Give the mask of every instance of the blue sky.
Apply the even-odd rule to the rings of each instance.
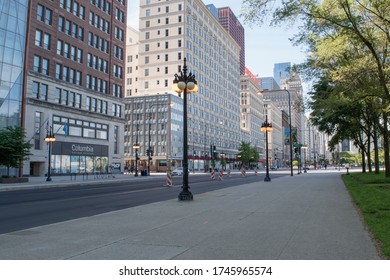
[[[267,23],[262,26],[250,26],[245,24],[239,16],[241,12],[241,1],[235,0],[202,0],[206,4],[214,4],[217,8],[222,7],[229,6],[233,11],[245,28],[246,52],[246,65],[252,73],[257,74],[261,77],[273,76],[273,64],[282,62],[301,63],[305,60],[305,55],[302,48],[300,47],[293,46],[289,39],[296,32],[296,28],[290,26],[286,27],[269,27]],[[139,0],[131,0],[127,2],[129,7],[128,20],[128,24],[138,30],[138,14]],[[308,89],[304,87],[304,93]]]

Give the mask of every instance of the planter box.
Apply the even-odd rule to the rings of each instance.
[[[0,184],[19,183],[22,183],[27,182],[30,180],[26,177],[19,177],[17,178],[0,178]]]

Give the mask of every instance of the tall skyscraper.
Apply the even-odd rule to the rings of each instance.
[[[26,163],[23,170],[25,175],[42,176],[48,170],[47,161],[47,145],[44,141],[45,136],[52,131],[56,139],[53,145],[50,170],[55,174],[84,173],[115,171],[123,171],[123,141],[124,121],[123,110],[126,18],[127,0],[95,0],[87,1],[64,0],[54,1],[30,0],[28,40],[27,45],[28,54],[26,64],[27,79],[25,97],[25,124],[27,135],[34,145],[31,151],[32,155]]]
[[[139,42],[138,67],[139,74],[137,92],[131,96],[153,96],[157,94],[177,94],[172,89],[174,76],[182,70],[184,56],[186,58],[188,70],[195,76],[199,86],[199,91],[188,95],[188,129],[189,133],[188,140],[194,151],[198,155],[204,154],[206,145],[214,144],[219,152],[224,152],[228,158],[236,155],[240,140],[239,115],[240,93],[239,95],[240,73],[239,61],[240,47],[232,37],[206,7],[201,0],[183,1],[176,0],[172,1],[140,0]],[[128,131],[135,131],[136,127],[132,124]],[[179,141],[182,139],[172,139],[172,141]],[[130,143],[136,140],[129,139]]]
[[[275,90],[280,88],[280,87],[277,83],[273,77],[262,77],[258,80],[260,80],[260,84],[262,89],[265,90]]]
[[[218,9],[218,19],[220,23],[225,29],[234,39],[239,45],[241,49],[240,52],[240,74],[245,74],[245,32],[244,28],[239,21],[236,16],[230,8],[231,7],[223,7]]]
[[[291,64],[290,62],[286,62],[282,63],[275,63],[274,66],[274,78],[278,85],[281,86],[281,79],[286,78],[288,78],[290,74]]]

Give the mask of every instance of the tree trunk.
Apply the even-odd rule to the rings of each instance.
[[[369,173],[373,172],[372,171],[372,167],[371,152],[371,137],[369,133],[367,135],[367,161]]]
[[[384,129],[383,130],[384,153],[385,169],[385,177],[390,178],[390,164],[389,145],[389,140],[388,121],[388,115],[385,111],[383,114]]]
[[[380,173],[379,164],[379,155],[378,138],[378,129],[377,122],[375,119],[374,121],[373,135],[374,151],[374,160],[375,170],[375,174],[379,174]]]
[[[365,153],[364,149],[361,149],[362,161],[362,173],[366,173],[366,166],[365,157]]]

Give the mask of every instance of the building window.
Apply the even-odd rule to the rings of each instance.
[[[34,55],[34,62],[33,67],[34,71],[47,75],[49,74],[49,60],[45,58],[43,58],[37,55]]]
[[[52,25],[52,10],[51,10],[47,8],[45,10],[45,24],[50,25]]]
[[[50,34],[44,33],[44,37],[43,48],[47,50],[50,50],[50,46],[51,38]]]
[[[77,108],[81,108],[81,94],[76,94],[75,107]]]
[[[62,68],[60,64],[56,64],[56,70],[55,75],[56,79],[60,79],[61,77],[61,68]]]
[[[34,127],[34,149],[39,150],[40,148],[41,140],[41,136],[40,138],[41,131],[42,113],[40,112],[35,112]]]
[[[34,81],[33,82],[33,87],[32,94],[33,98],[38,99],[39,99],[39,83]]]
[[[58,18],[58,31],[63,32],[64,32],[64,17],[60,16]]]
[[[88,96],[86,99],[86,109],[89,111],[91,111],[91,97]]]
[[[42,83],[40,86],[40,97],[39,99],[47,101],[48,95],[48,85]]]
[[[42,34],[43,32],[37,29],[36,31],[35,40],[35,45],[37,46],[41,46],[42,44]]]
[[[37,20],[42,21],[43,23],[44,19],[44,7],[42,5],[38,4],[37,7]]]
[[[119,128],[118,126],[114,126],[114,154],[118,154],[118,150],[119,144],[118,146],[119,132]]]

